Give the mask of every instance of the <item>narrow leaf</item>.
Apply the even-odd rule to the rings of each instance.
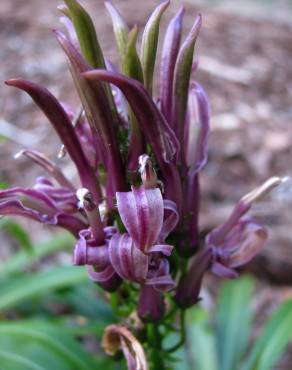
[[[196,370],[222,370],[218,366],[214,333],[210,329],[210,323],[208,319],[208,313],[204,311],[201,307],[196,307],[188,311],[187,320],[187,344],[190,351],[190,358],[192,362],[193,366]]]
[[[142,38],[141,53],[141,57],[143,69],[144,73],[145,85],[150,94],[152,94],[153,76],[156,58],[157,49],[159,33],[159,27],[161,18],[166,9],[171,1],[167,0],[158,5],[151,15],[145,27]]]
[[[141,63],[139,57],[137,53],[136,47],[138,32],[138,27],[134,25],[134,27],[129,34],[128,38],[122,66],[123,73],[129,77],[133,78],[143,83],[143,73]],[[139,156],[146,152],[146,146],[145,141],[141,132],[136,118],[131,108],[129,108],[128,113],[130,125],[130,130],[128,158],[128,170],[133,172],[137,170],[138,166],[138,160]]]
[[[82,52],[85,58],[89,65],[95,68],[105,68],[105,63],[103,55],[97,37],[94,25],[89,15],[83,7],[75,0],[64,0],[69,9],[70,13],[78,38]]]
[[[139,57],[137,53],[136,47],[138,32],[139,31],[137,26],[134,26],[130,33],[129,34],[127,41],[124,58],[123,59],[123,64],[122,69],[124,74],[135,79],[140,82],[143,83],[143,73],[141,63]]]
[[[33,247],[32,253],[29,253],[25,250],[20,251],[14,255],[11,259],[0,265],[0,278],[9,275],[14,275],[22,273],[25,269],[29,267],[42,258],[52,254],[57,251],[68,249],[74,245],[74,238],[68,233],[63,233],[53,237],[53,238],[49,240],[39,244]]]
[[[18,369],[25,370],[45,370],[45,368],[37,364],[32,360],[24,356],[17,354],[12,350],[13,351],[4,351],[0,350],[0,361],[5,370],[14,370],[20,368]]]
[[[14,322],[0,323],[0,338],[1,348],[6,348],[8,352],[11,347],[15,350],[17,348],[17,352],[28,361],[35,363],[40,367],[46,369],[58,368],[59,369],[89,370],[94,369],[96,365],[92,358],[83,349],[77,341],[67,332],[65,328],[59,328],[54,325],[39,321],[18,321]],[[53,363],[47,362],[50,357]]]
[[[59,267],[51,269],[47,271],[43,271],[23,276],[22,279],[17,278],[9,280],[5,280],[0,286],[0,310],[5,310],[17,306],[24,301],[37,295],[41,295],[50,291],[70,286],[86,281],[88,278],[84,269],[75,266],[73,267]]]
[[[125,51],[126,49],[127,40],[129,29],[126,23],[119,12],[110,1],[105,1],[105,5],[111,17],[113,26],[114,33],[118,50],[121,60],[123,60]]]
[[[216,309],[217,313],[216,322],[216,338],[218,354],[219,368],[221,370],[232,370],[236,369],[247,347],[250,332],[251,318],[252,316],[250,304],[251,300],[253,285],[252,281],[248,278],[242,278],[242,279],[230,282],[230,281],[224,283],[220,290],[218,305]]]
[[[189,85],[192,67],[194,50],[195,45],[196,41],[201,25],[201,17],[202,16],[198,15],[190,32],[187,36],[180,49],[175,66],[174,77],[173,107],[172,118],[172,126],[177,134],[181,144],[183,145],[184,135],[184,124],[187,106],[188,98]]]
[[[288,343],[292,340],[292,300],[285,301],[272,316],[267,323],[252,349],[251,353],[244,364],[241,370],[269,370],[274,369],[274,366],[280,357]]]
[[[31,255],[33,248],[31,240],[29,234],[23,229],[21,225],[18,224],[12,220],[8,218],[5,218],[0,220],[0,228],[4,229],[7,232],[12,236],[12,238],[16,239],[19,244],[19,246],[27,253],[25,254]]]

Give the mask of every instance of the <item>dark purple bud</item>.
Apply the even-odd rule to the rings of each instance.
[[[182,308],[187,308],[198,303],[203,277],[205,273],[209,268],[212,262],[213,254],[211,248],[205,248],[198,253],[193,261],[189,270],[186,275],[178,284],[174,298],[175,302]]]
[[[140,319],[147,322],[148,321],[152,322],[155,321],[159,321],[163,316],[165,312],[165,304],[164,300],[163,293],[155,289],[151,286],[144,285],[141,289],[139,299],[137,312]]]
[[[172,101],[173,95],[173,82],[175,65],[179,49],[180,42],[181,38],[182,28],[182,24],[184,12],[184,8],[182,6],[179,11],[175,16],[170,22],[168,26],[165,34],[163,46],[161,59],[160,74],[160,103],[161,111],[164,115],[167,121],[171,122]]]
[[[32,82],[20,79],[13,79],[6,81],[7,85],[16,87],[28,93],[35,102],[43,111],[53,126],[60,138],[60,139],[64,144],[71,158],[77,167],[82,185],[90,190],[95,196],[97,200],[100,200],[101,195],[97,180],[85,156],[70,120],[63,108],[56,98],[46,89]]]
[[[110,203],[111,203],[116,191],[122,191],[126,190],[123,165],[120,152],[118,146],[116,136],[116,128],[118,124],[116,117],[114,116],[105,90],[105,86],[97,81],[88,81],[80,74],[90,70],[90,68],[80,54],[63,34],[59,31],[55,31],[58,40],[65,52],[69,60],[70,70],[86,114],[89,123],[95,139],[95,148],[99,154],[98,157],[102,160],[106,167],[107,175],[107,193]]]
[[[179,144],[172,130],[160,112],[147,91],[141,83],[133,79],[123,76],[122,74],[110,72],[105,70],[93,70],[83,74],[87,79],[105,81],[113,84],[120,88],[129,102],[144,135],[151,146],[159,163],[168,162],[173,161],[179,149]]]

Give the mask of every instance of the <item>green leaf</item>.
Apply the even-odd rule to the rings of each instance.
[[[136,47],[138,32],[138,27],[134,26],[132,30],[130,31],[127,42],[126,47],[125,54],[123,60],[123,64],[122,69],[124,74],[137,80],[143,83],[143,73],[141,63],[139,57],[137,53]]]
[[[201,17],[199,14],[196,18],[192,28],[184,41],[181,46],[177,57],[174,74],[174,90],[173,103],[172,123],[176,130],[178,138],[182,144],[183,142],[184,136],[184,125],[187,106],[189,89],[189,85],[191,74],[193,59],[195,44],[200,30],[201,24]]]
[[[9,184],[5,182],[0,182],[0,189],[5,189],[9,188]]]
[[[33,252],[33,248],[32,243],[28,234],[21,226],[9,218],[4,218],[0,220],[0,228],[4,229],[7,232],[19,243],[19,246],[23,248],[26,252],[31,254]]]
[[[274,313],[265,326],[262,332],[254,345],[251,353],[243,366],[242,370],[267,370],[272,369],[275,364],[283,352],[288,342],[292,340],[292,300],[288,300],[282,304],[278,310]]]
[[[73,23],[75,28],[82,52],[89,65],[95,68],[105,68],[105,63],[103,54],[99,43],[97,37],[94,25],[89,15],[83,7],[75,0],[64,0],[69,9]]]
[[[72,235],[68,233],[62,233],[53,237],[53,238],[38,245],[33,247],[33,253],[28,253],[25,251],[21,251],[16,254],[8,261],[1,265],[0,274],[0,278],[2,278],[6,275],[12,275],[21,273],[27,268],[33,264],[40,259],[53,253],[57,251],[64,250],[72,247],[74,243],[74,239]]]
[[[161,18],[166,9],[171,1],[167,0],[158,5],[151,15],[145,27],[142,38],[141,52],[141,56],[142,64],[144,75],[144,80],[145,86],[152,95],[153,76],[156,58],[157,49],[159,33],[159,27]]]
[[[26,370],[44,370],[45,368],[41,366],[38,365],[29,359],[25,357],[21,356],[13,351],[1,351],[0,349],[0,361],[5,370],[13,370],[17,369]]]
[[[126,23],[119,12],[118,11],[110,1],[105,1],[105,5],[111,17],[113,26],[114,33],[118,50],[121,60],[123,60],[125,51],[126,49],[127,38],[129,30],[129,29]]]
[[[59,267],[50,269],[50,270],[38,272],[23,276],[21,279],[18,277],[12,279],[6,280],[0,284],[0,310],[6,310],[9,308],[17,306],[24,301],[31,298],[48,292],[54,290],[75,285],[84,282],[88,278],[84,267],[70,266],[65,267]]]
[[[21,362],[24,366],[20,369],[43,369],[74,370],[84,370],[96,368],[96,364],[92,357],[87,353],[82,348],[67,331],[64,327],[60,328],[54,325],[39,321],[21,321],[19,322],[0,323],[0,345],[2,353],[2,359],[1,364],[3,367],[3,357],[6,364],[10,364],[14,362]],[[17,350],[17,355],[12,357],[12,351]],[[9,367],[14,370],[18,367]]]
[[[190,360],[193,366],[191,367],[197,370],[221,370],[218,366],[217,358],[216,353],[216,347],[214,333],[211,329],[208,317],[208,313],[198,306],[188,311],[187,316],[187,347],[189,348],[189,352]]]
[[[233,281],[224,282],[220,290],[218,304],[216,310],[217,314],[216,319],[216,338],[219,364],[218,368],[221,370],[233,370],[237,368],[243,355],[246,350],[250,333],[250,330],[252,315],[250,304],[252,296],[253,284],[252,279],[246,277]]]

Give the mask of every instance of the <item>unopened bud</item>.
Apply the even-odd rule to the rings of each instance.
[[[145,189],[156,188],[157,186],[157,176],[149,156],[145,154],[144,154],[139,157],[139,173],[140,171],[142,181],[145,188]]]
[[[76,194],[79,201],[79,207],[84,209],[88,219],[91,229],[92,234],[96,241],[97,245],[102,245],[104,241],[104,234],[103,227],[99,211],[99,209],[94,200],[93,195],[87,188],[82,188],[77,190]]]

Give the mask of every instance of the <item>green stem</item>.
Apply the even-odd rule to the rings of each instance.
[[[178,349],[185,343],[186,337],[185,317],[185,310],[181,310],[180,313],[180,326],[181,336],[178,342],[173,346],[169,348],[164,350],[164,352],[170,353],[174,352]]]
[[[149,350],[150,370],[165,370],[164,359],[161,352],[161,335],[159,331],[159,327],[158,324],[154,323],[150,323],[148,324],[147,325],[147,339]]]

